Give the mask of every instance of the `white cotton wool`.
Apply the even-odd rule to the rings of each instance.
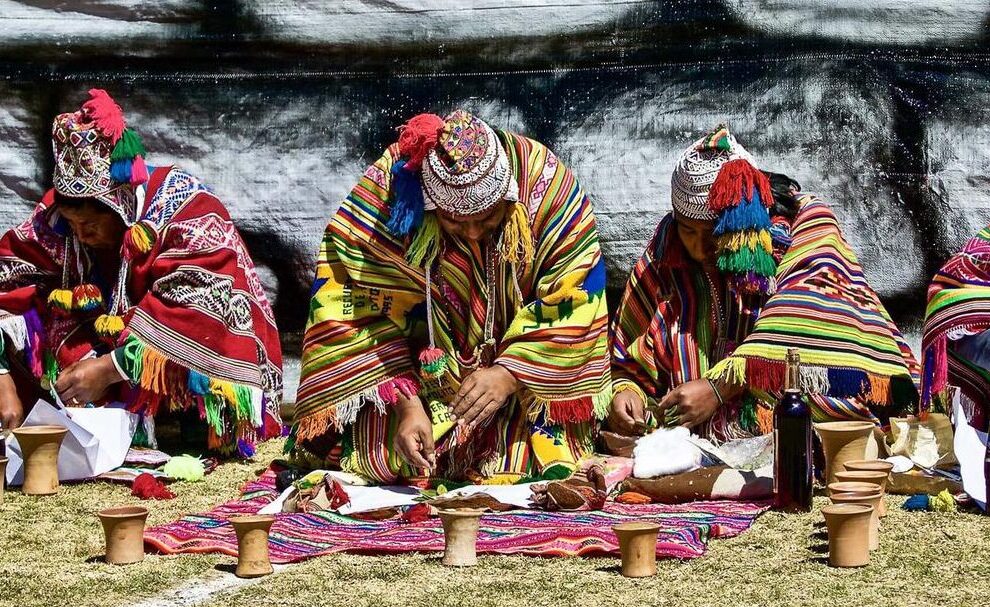
[[[633,469],[633,477],[642,479],[681,473],[697,469],[702,467],[702,451],[688,440],[690,432],[687,428],[679,426],[674,428],[662,428],[637,440],[633,453],[634,460]]]

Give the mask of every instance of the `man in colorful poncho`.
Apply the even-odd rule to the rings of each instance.
[[[174,167],[148,167],[139,135],[126,126],[121,110],[105,91],[94,89],[79,111],[58,115],[53,124],[54,188],[47,192],[30,217],[0,238],[0,330],[1,334],[0,419],[6,428],[19,426],[38,392],[69,407],[120,402],[149,420],[160,410],[196,409],[208,425],[208,446],[224,452],[252,453],[254,440],[280,434],[281,352],[272,312],[251,259],[223,204],[198,179]]]
[[[680,158],[672,179],[673,212],[665,216],[632,273],[612,328],[612,349],[615,395],[609,418],[610,429],[629,436],[645,430],[647,404],[655,404],[656,423],[685,425],[720,441],[767,432],[772,428],[772,405],[784,384],[786,349],[800,349],[803,389],[810,394],[814,419],[867,419],[879,423],[916,400],[916,367],[911,352],[874,291],[870,288],[829,207],[813,196],[798,193],[795,183],[779,175],[779,201],[775,201],[768,178],[724,126],[687,148]]]
[[[951,387],[957,388],[960,408],[965,418],[952,420],[958,430],[960,423],[967,423],[979,432],[990,433],[990,226],[969,241],[961,251],[949,259],[935,276],[929,290],[922,344],[923,375],[921,417],[926,417],[931,408],[947,412],[952,409]],[[990,446],[975,457],[976,450],[957,453],[965,475],[967,470],[982,471],[984,482],[983,495],[976,498],[986,506],[986,496],[990,494]],[[974,471],[973,478],[979,478]]]
[[[569,475],[580,457],[592,451],[594,422],[606,413],[610,395],[603,261],[590,202],[571,173],[546,146],[511,132],[496,131],[470,113],[458,110],[445,117],[423,114],[408,121],[399,138],[365,173],[328,226],[320,252],[302,358],[302,376],[290,449],[375,482],[390,483],[428,475],[435,479],[514,482],[524,477],[561,477]]]

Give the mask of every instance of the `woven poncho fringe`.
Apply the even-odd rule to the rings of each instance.
[[[950,384],[960,387],[970,400],[976,403],[990,402],[990,374],[953,351],[951,345],[952,338],[978,334],[990,329],[990,231],[990,227],[985,227],[940,269],[929,288],[922,343],[923,376],[921,413],[924,417],[932,407],[942,409],[946,407],[945,397]]]
[[[833,213],[825,204],[807,197],[790,231],[794,241],[781,261],[777,277],[778,289],[763,308],[751,334],[726,358],[707,371],[706,377],[727,380],[763,391],[777,392],[784,383],[787,348],[799,348],[803,368],[802,381],[809,392],[840,398],[858,397],[875,404],[902,407],[917,404],[917,368],[909,348],[875,293],[868,284],[856,257],[842,236]]]

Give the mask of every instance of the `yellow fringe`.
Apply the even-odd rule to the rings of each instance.
[[[73,305],[74,295],[72,290],[68,289],[53,289],[48,298],[48,303],[50,307],[54,307],[64,311],[69,311],[73,309]]]
[[[747,230],[740,232],[719,236],[716,239],[716,245],[721,250],[738,251],[744,248],[755,250],[760,247],[769,253],[773,253],[773,248],[770,233],[766,230]]]
[[[757,423],[761,434],[766,435],[772,433],[774,428],[773,413],[772,409],[758,405],[755,406],[756,411]]]
[[[704,375],[707,379],[718,380],[733,385],[745,385],[746,363],[746,359],[741,357],[728,357],[718,363],[707,371]]]
[[[115,315],[108,315],[104,314],[99,316],[94,322],[94,327],[98,335],[106,337],[118,337],[123,331],[125,327],[123,316]]]
[[[166,378],[166,366],[168,362],[167,358],[156,350],[152,348],[145,348],[142,357],[142,370],[139,384],[144,388],[156,393],[165,395],[169,393]]]
[[[534,248],[531,229],[526,208],[521,202],[513,202],[508,210],[499,247],[503,260],[512,263],[528,263],[532,261],[534,253]]]
[[[150,251],[154,243],[149,232],[149,228],[144,226],[137,222],[129,228],[131,245],[138,253],[146,253]]]
[[[878,403],[888,403],[890,399],[890,387],[891,377],[883,376],[873,374],[869,374],[870,392],[867,397],[871,402]]]

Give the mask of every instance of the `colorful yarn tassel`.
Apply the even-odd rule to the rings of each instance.
[[[200,396],[204,396],[210,393],[210,381],[209,377],[194,370],[190,370],[187,379],[187,387],[192,394]]]
[[[130,184],[136,186],[144,183],[148,181],[149,175],[147,167],[143,157],[141,156],[136,156],[131,168],[131,173]]]
[[[100,289],[95,285],[86,283],[76,286],[73,290],[72,306],[74,310],[83,311],[93,311],[103,307],[103,298]]]
[[[424,113],[413,117],[404,125],[400,129],[400,136],[398,141],[400,157],[405,158],[407,170],[411,172],[417,172],[428,154],[436,145],[441,131],[444,127],[444,121],[439,115]]]
[[[526,208],[521,202],[510,203],[500,242],[500,253],[504,261],[512,263],[528,263],[532,261],[534,252],[532,233]]]
[[[699,150],[707,150],[731,151],[731,142],[729,138],[729,130],[725,125],[721,125],[707,137],[697,146]]]
[[[53,289],[49,295],[48,300],[48,304],[51,309],[58,313],[68,314],[73,308],[73,300],[74,298],[72,289]]]
[[[406,259],[409,264],[416,267],[424,267],[428,264],[432,264],[439,252],[441,237],[438,218],[437,220],[435,213],[426,213],[421,224],[414,234],[406,253]]]
[[[148,172],[143,157],[146,151],[140,138],[132,129],[124,129],[111,154],[111,176],[116,182],[137,185],[148,181]]]
[[[393,164],[391,171],[393,178],[392,183],[393,201],[387,226],[388,230],[396,236],[406,236],[423,222],[424,210],[424,201],[421,184],[417,172],[407,168],[407,161],[400,160]]]
[[[94,322],[94,327],[98,335],[105,337],[116,338],[124,331],[125,325],[123,317],[118,315],[108,315],[104,314],[99,316]]]
[[[124,235],[124,245],[130,259],[134,259],[144,255],[151,251],[157,239],[157,235],[154,227],[145,221],[139,221],[130,227]]]
[[[420,354],[419,358],[421,365],[421,373],[424,377],[431,378],[440,378],[448,368],[448,361],[447,356],[441,348],[431,347],[423,350]]]
[[[140,137],[136,132],[131,129],[125,129],[113,149],[110,156],[111,162],[122,160],[131,160],[137,157],[146,155],[146,150]]]
[[[92,89],[88,92],[91,98],[82,105],[83,110],[104,137],[110,139],[112,143],[117,143],[125,129],[126,123],[121,109],[104,89]]]

